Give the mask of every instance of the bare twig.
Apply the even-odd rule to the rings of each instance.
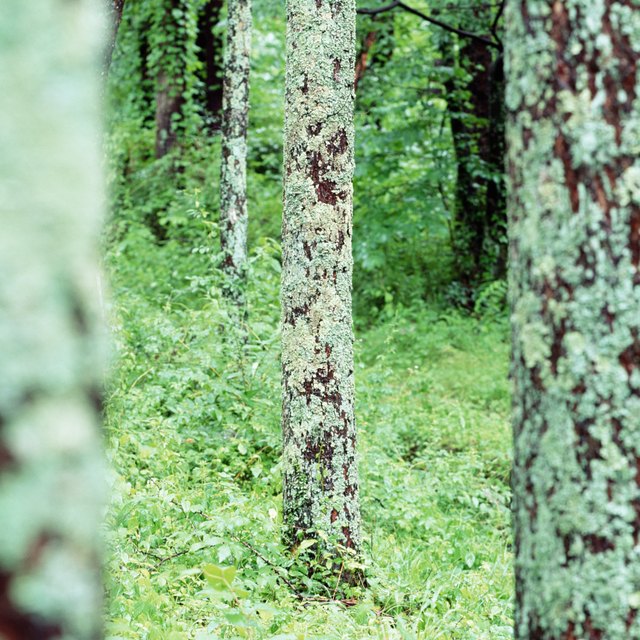
[[[159,560],[155,566],[156,571],[164,564],[169,561],[178,557],[185,555],[189,552],[189,549],[186,550],[178,551],[168,556],[163,558],[159,558]],[[157,559],[158,555],[153,554]]]
[[[488,38],[463,30],[459,29],[436,18],[429,16],[399,0],[395,0],[389,4],[378,8],[370,9],[364,8],[356,10],[358,14],[374,16],[397,8],[401,8],[409,13],[418,17],[447,31],[482,43],[487,46],[502,50],[502,44],[498,38],[497,42]],[[500,8],[499,13],[502,13]]]
[[[233,540],[244,546],[251,551],[264,562],[269,566],[277,570],[279,576],[282,580],[292,591],[296,598],[302,600],[306,599],[297,589],[293,583],[287,578],[281,574],[279,570],[282,568],[272,562],[246,541],[234,535],[229,535]]]
[[[502,50],[502,42],[500,38],[497,33],[497,28],[498,24],[503,12],[505,4],[505,0],[502,0],[499,5],[490,30],[494,38],[500,45],[500,49]]]

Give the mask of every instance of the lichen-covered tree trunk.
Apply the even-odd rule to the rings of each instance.
[[[247,141],[251,31],[251,0],[228,0],[227,43],[224,59],[222,134],[221,148],[222,152],[220,198],[221,205],[220,218],[220,235],[223,258],[222,266],[228,278],[225,289],[226,294],[240,304],[244,299],[244,285],[247,263],[247,229],[248,223],[246,181]]]
[[[3,0],[0,10],[0,149],[0,218],[3,222],[0,240],[0,430],[0,638],[7,640],[96,640],[101,637],[102,596],[99,533],[104,495],[99,426],[102,375],[101,358],[97,348],[100,312],[97,302],[97,249],[103,199],[99,118],[100,74],[104,60],[101,40],[106,31],[100,19],[100,0],[38,0]]]
[[[637,5],[625,0],[512,1],[508,4],[507,89],[511,276],[512,297],[515,454],[513,480],[516,560],[516,639],[615,640],[640,637],[640,426],[640,105],[637,80],[640,51],[640,25]]]
[[[361,538],[354,410],[354,377],[351,297],[352,273],[352,176],[354,168],[354,128],[355,0],[288,0],[286,97],[285,110],[285,201],[283,222],[282,329],[284,473],[284,519],[289,543],[322,529],[346,547],[358,550]]]

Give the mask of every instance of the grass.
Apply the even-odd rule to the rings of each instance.
[[[507,329],[503,321],[479,320],[427,307],[388,313],[386,322],[358,333],[356,347],[361,488],[368,589],[352,592],[347,600],[309,579],[280,543],[281,501],[279,414],[280,399],[277,326],[278,248],[264,241],[253,258],[250,298],[252,323],[246,361],[240,363],[229,354],[228,316],[219,297],[213,257],[204,249],[192,252],[173,244],[158,249],[142,234],[131,233],[111,247],[109,263],[114,288],[112,318],[118,355],[107,406],[107,436],[112,468],[112,498],[106,533],[109,545],[107,638],[159,640],[237,638],[288,640],[317,639],[511,639],[512,558],[510,548],[509,484],[510,450]]]

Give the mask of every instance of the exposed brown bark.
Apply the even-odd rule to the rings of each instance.
[[[356,61],[354,86],[356,90],[366,71],[369,61],[370,51],[377,39],[378,35],[378,31],[369,31],[365,37]]]

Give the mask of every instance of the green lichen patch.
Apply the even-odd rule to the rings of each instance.
[[[640,531],[640,451],[637,447],[637,421],[630,409],[640,401],[640,274],[639,209],[634,195],[636,155],[624,131],[638,129],[640,106],[636,93],[638,49],[638,22],[621,23],[631,6],[627,2],[575,0],[568,2],[510,4],[508,8],[509,40],[507,48],[509,165],[514,401],[515,464],[513,477],[517,583],[516,638],[629,638],[640,634],[635,595],[640,589],[637,548]]]
[[[290,0],[288,7],[286,112],[285,131],[285,206],[283,222],[282,331],[285,526],[291,543],[320,529],[348,548],[359,549],[361,544],[357,462],[355,444],[353,347],[351,296],[352,177],[354,168],[353,71],[355,56],[355,3],[308,0]]]

